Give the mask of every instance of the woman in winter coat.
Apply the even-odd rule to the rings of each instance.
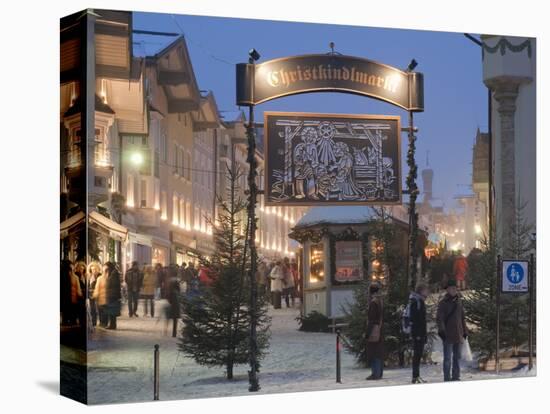
[[[155,312],[155,305],[154,301],[157,278],[156,272],[151,265],[145,265],[143,272],[143,283],[141,292],[141,296],[144,300],[144,313],[146,317],[149,313],[149,307],[150,309],[150,316],[154,318]]]
[[[204,266],[200,266],[198,276],[199,284],[204,287],[208,287],[212,285],[213,281],[213,280],[209,274],[210,270]]]
[[[61,307],[62,325],[70,325],[75,324],[78,317],[78,304],[83,296],[78,277],[74,273],[74,269],[72,263],[68,260],[63,260],[61,263]]]
[[[106,280],[106,275],[103,273],[99,273],[95,282],[95,285],[93,290],[92,297],[97,306],[98,310],[99,322],[100,326],[105,328],[107,327],[108,319],[106,308],[107,303]]]
[[[275,309],[281,309],[281,296],[283,289],[284,277],[284,273],[282,263],[279,259],[275,264],[271,271],[269,275],[271,281],[272,303]]]
[[[268,274],[269,272],[266,264],[264,260],[259,261],[259,262],[256,274],[256,282],[257,280],[259,294],[263,297],[265,297],[267,289],[267,284]]]
[[[282,265],[284,278],[283,283],[283,294],[287,308],[290,307],[290,299],[292,302],[292,306],[294,306],[294,299],[295,295],[294,293],[295,285],[289,258],[285,257]]]
[[[89,264],[87,274],[87,288],[88,302],[90,311],[92,326],[96,327],[98,318],[98,309],[97,302],[94,298],[94,291],[96,286],[97,280],[101,274],[101,266],[99,262],[95,261]]]
[[[74,273],[78,280],[80,286],[80,290],[81,294],[78,299],[76,305],[76,313],[81,327],[85,327],[86,315],[86,299],[87,271],[87,267],[85,261],[77,261],[74,266]]]
[[[121,308],[121,288],[120,273],[113,262],[107,262],[104,267],[105,281],[105,289],[106,303],[105,308],[108,321],[107,329],[111,329],[115,330],[117,327],[116,317],[120,316]]]
[[[383,319],[383,303],[380,291],[380,285],[374,283],[369,286],[370,299],[367,318],[367,330],[366,334],[367,342],[367,358],[371,367],[371,375],[365,379],[369,380],[381,380],[383,375],[384,355]]]

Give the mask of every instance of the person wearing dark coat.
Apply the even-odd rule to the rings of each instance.
[[[140,270],[137,261],[133,261],[131,268],[126,271],[125,280],[127,287],[128,301],[128,305],[129,317],[138,317],[137,312],[138,305],[140,293],[142,287],[143,281],[143,274]]]
[[[167,300],[169,304],[167,311],[166,320],[166,324],[170,318],[171,320],[172,318],[173,326],[172,336],[175,337],[177,333],[177,321],[180,316],[180,306],[181,294],[180,285],[177,273],[177,268],[174,266],[170,266],[168,269],[168,274],[169,278],[167,284]]]
[[[458,293],[455,280],[450,279],[447,284],[446,293],[439,303],[437,313],[437,320],[438,334],[443,341],[444,361],[443,365],[444,375],[444,381],[460,381],[460,349],[462,344],[469,334],[466,326],[465,317],[462,300]]]
[[[380,293],[380,287],[376,282],[369,286],[370,301],[368,309],[366,339],[367,337],[367,358],[371,368],[371,375],[365,379],[370,380],[377,380],[382,379],[383,374],[384,356],[384,339],[382,330],[383,326],[383,302]]]
[[[411,334],[413,345],[412,378],[412,383],[422,383],[427,382],[420,377],[420,364],[424,351],[425,344],[427,343],[427,332],[426,309],[425,300],[429,293],[428,288],[424,284],[419,284],[409,297],[410,305]]]
[[[162,299],[166,298],[166,293],[165,295],[166,290],[165,275],[165,271],[163,268],[162,264],[158,263],[157,262],[155,266],[156,282],[156,286],[155,299]]]
[[[106,303],[106,313],[108,324],[107,329],[117,330],[117,322],[116,318],[120,316],[121,300],[121,287],[120,274],[115,264],[111,262],[106,262],[104,273],[106,274],[105,287]]]

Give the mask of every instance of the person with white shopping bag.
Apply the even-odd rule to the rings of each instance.
[[[415,291],[410,294],[409,299],[410,334],[412,339],[413,347],[412,376],[412,384],[425,383],[426,381],[420,377],[420,363],[424,352],[424,348],[427,342],[427,329],[426,306],[425,301],[429,293],[428,287],[426,285],[420,283],[416,287]]]
[[[438,334],[443,342],[444,363],[443,361],[444,381],[460,381],[460,362],[462,345],[468,336],[468,331],[466,326],[464,310],[461,298],[457,289],[455,280],[449,280],[446,289],[446,293],[439,303],[437,313],[437,318]]]

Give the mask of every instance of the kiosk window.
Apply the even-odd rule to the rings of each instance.
[[[316,283],[323,282],[325,277],[324,268],[324,247],[322,243],[311,245],[310,252],[310,266],[309,283]]]

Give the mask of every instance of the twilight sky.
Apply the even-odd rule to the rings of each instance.
[[[238,110],[235,104],[235,64],[248,60],[248,50],[254,46],[261,55],[260,62],[274,58],[292,55],[329,52],[329,43],[334,41],[336,52],[363,57],[405,69],[412,58],[418,61],[417,71],[424,73],[425,91],[425,112],[416,114],[415,123],[419,129],[417,144],[417,161],[420,170],[426,166],[426,154],[429,150],[430,167],[434,170],[434,197],[442,199],[448,208],[454,205],[453,196],[470,191],[465,185],[471,184],[471,167],[472,148],[477,128],[487,131],[487,91],[482,82],[481,49],[459,33],[385,29],[350,26],[194,16],[134,12],[134,29],[184,33],[200,90],[213,90],[221,113]],[[312,112],[401,115],[402,125],[407,125],[407,112],[401,109],[373,99],[342,93],[311,93],[278,99],[256,106],[256,119],[262,120],[264,110]],[[153,55],[175,38],[134,34],[134,54],[139,55]],[[407,173],[405,157],[407,136],[402,134],[402,152],[403,182]],[[421,179],[417,182],[422,190]]]

